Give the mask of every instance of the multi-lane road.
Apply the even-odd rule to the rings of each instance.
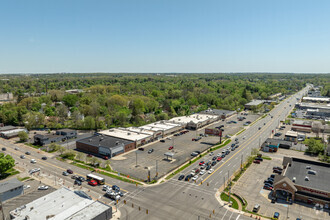
[[[221,206],[215,196],[218,189],[222,187],[225,181],[236,171],[240,168],[242,158],[245,160],[251,153],[251,148],[257,148],[272,134],[272,130],[279,126],[280,121],[285,119],[292,109],[297,101],[297,98],[301,98],[308,90],[306,88],[296,94],[283,101],[272,110],[266,117],[259,120],[239,135],[237,137],[240,143],[240,147],[233,151],[228,155],[214,167],[215,171],[211,174],[205,174],[197,179],[196,183],[177,180],[180,173],[172,179],[162,184],[135,190],[132,197],[128,199],[127,204],[120,203],[119,207],[122,215],[122,219],[147,219],[147,216],[151,219],[206,219],[210,218],[217,219],[246,219],[248,218],[238,213],[234,213]],[[183,174],[189,174],[193,168],[198,167],[198,163],[194,166],[190,166]],[[212,156],[206,156],[200,160],[209,161]],[[148,209],[148,216],[143,211],[139,211],[138,206],[143,210]],[[222,148],[214,152],[215,155],[222,152]]]
[[[213,167],[214,171],[212,174],[205,174],[197,179],[196,183],[191,181],[178,181],[178,175],[170,180],[157,185],[153,185],[145,187],[132,185],[106,176],[103,176],[108,184],[120,186],[125,193],[124,197],[117,205],[121,213],[121,219],[205,219],[209,218],[218,219],[246,219],[248,218],[238,213],[232,212],[220,205],[218,200],[216,199],[215,194],[224,184],[230,176],[240,168],[241,161],[246,159],[251,153],[251,149],[259,147],[261,143],[267,139],[279,124],[290,112],[297,100],[296,98],[301,96],[307,92],[307,87],[296,94],[283,101],[272,110],[267,117],[261,119],[251,125],[242,133],[236,137],[240,143],[240,147],[233,151],[219,162]],[[26,146],[22,146],[19,150],[14,150],[17,146],[6,141],[1,141],[0,145],[7,148],[7,153],[11,154],[18,163],[27,170],[39,167],[46,178],[51,178],[57,185],[60,179],[65,186],[73,187],[73,180],[68,176],[62,176],[62,172],[70,168],[78,175],[85,176],[89,171],[61,161],[51,158],[42,161],[43,152],[38,153],[38,150]],[[91,191],[96,196],[100,196],[104,194],[101,187],[95,187],[89,186],[85,183],[83,187]],[[184,174],[190,173],[193,168],[198,167],[198,162],[185,170]],[[31,164],[29,160],[33,158],[37,160],[37,164]],[[211,160],[211,156],[205,156],[202,160],[206,161]],[[32,155],[25,155],[25,151],[30,151]],[[102,198],[112,205],[113,203],[108,199]],[[221,153],[222,149],[220,149],[213,154]],[[26,159],[18,158],[24,154]]]

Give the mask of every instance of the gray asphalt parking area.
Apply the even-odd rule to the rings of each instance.
[[[202,139],[198,141],[192,141],[192,139],[203,133],[205,128],[203,128],[196,131],[190,131],[187,133],[180,136],[171,136],[171,141],[165,138],[165,143],[157,142],[144,147],[144,151],[133,151],[121,157],[111,159],[111,166],[115,171],[137,178],[144,180],[147,180],[148,174],[148,166],[150,169],[150,176],[152,180],[156,175],[156,163],[157,165],[158,177],[162,176],[168,173],[192,158],[191,153],[197,150],[202,152],[219,142],[220,138],[214,136],[202,137]],[[260,116],[256,115],[251,115],[247,115],[245,120],[241,121],[237,121],[237,115],[235,115],[226,120],[215,123],[205,127],[212,128],[222,125],[224,125],[223,137],[228,134],[232,135],[243,129],[243,125],[247,120],[252,122]],[[174,156],[172,161],[165,160],[164,154],[167,152],[173,152]],[[228,124],[225,122],[235,120],[237,123]],[[149,154],[148,149],[154,149],[154,152]],[[173,150],[168,150],[169,146],[174,146]]]
[[[233,187],[232,192],[233,192],[241,196],[247,201],[248,205],[246,209],[252,211],[255,204],[260,204],[260,209],[258,213],[259,214],[264,216],[273,217],[274,212],[280,212],[280,219],[287,219],[287,213],[290,220],[291,219],[295,219],[299,217],[303,219],[329,219],[329,213],[313,209],[314,208],[306,204],[294,203],[290,205],[285,201],[278,200],[276,203],[271,203],[271,191],[263,189],[264,181],[272,174],[272,168],[275,166],[281,166],[282,162],[283,156],[291,156],[303,158],[307,158],[309,157],[301,152],[293,151],[294,150],[279,149],[278,153],[270,154],[266,154],[262,152],[263,155],[271,156],[272,160],[265,160],[259,164],[252,164],[249,168],[241,177],[237,183]],[[312,160],[316,158],[309,158]]]

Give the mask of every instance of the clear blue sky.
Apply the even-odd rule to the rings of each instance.
[[[0,0],[0,73],[37,73],[60,72],[255,72],[330,72],[330,0],[194,0],[63,0]]]

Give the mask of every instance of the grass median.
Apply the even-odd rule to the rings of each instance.
[[[210,152],[217,150],[225,146],[232,141],[229,139],[227,139],[224,143],[219,145],[215,147],[210,148],[208,152],[201,154],[188,162],[188,163],[184,165],[166,177],[165,179],[168,180],[175,176],[177,174],[181,172],[188,167],[193,164],[197,161],[201,159],[202,157],[206,155]]]
[[[238,206],[239,208],[237,201],[233,198],[233,194],[230,199],[230,200],[232,203],[232,208],[237,209],[238,209]],[[229,196],[225,193],[221,193],[220,198],[224,201],[228,202],[229,200]]]

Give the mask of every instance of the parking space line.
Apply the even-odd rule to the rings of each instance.
[[[237,220],[239,219],[240,215],[241,214],[239,214],[236,219]]]

